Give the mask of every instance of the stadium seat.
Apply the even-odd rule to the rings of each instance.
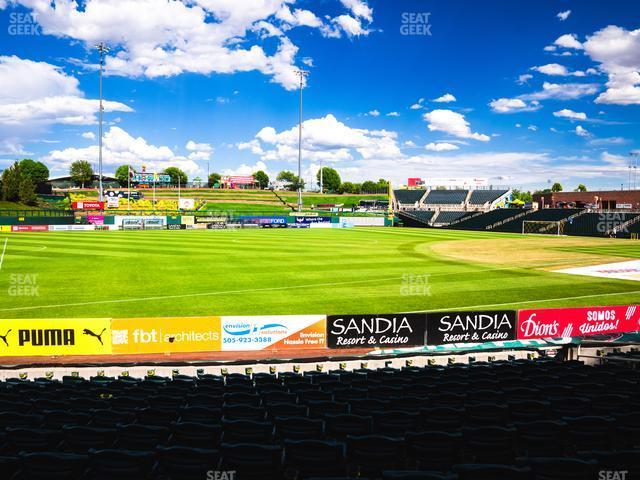
[[[580,480],[593,479],[597,478],[597,462],[594,460],[590,461],[586,461],[575,458],[548,458],[542,457],[540,458],[533,458],[519,459],[517,463],[531,468],[535,480]]]
[[[248,420],[261,421],[266,418],[266,411],[263,407],[259,407],[243,404],[223,404],[222,411],[223,418],[230,420]]]
[[[57,451],[63,435],[57,430],[34,428],[26,428],[20,427],[14,428],[10,427],[6,429],[6,441],[11,452],[15,454],[22,451],[27,452],[53,452]]]
[[[134,424],[125,425],[119,426],[114,447],[119,449],[138,450],[154,450],[157,445],[164,444],[168,438],[170,433],[169,428],[165,427],[154,426]]]
[[[457,463],[461,460],[460,455],[462,444],[462,433],[457,433],[430,431],[423,431],[419,432],[407,432],[405,437],[407,452],[407,456],[414,465],[422,470],[446,471],[453,465]]]
[[[403,468],[405,465],[405,451],[404,440],[401,438],[395,438],[379,435],[367,435],[363,436],[349,436],[346,441],[347,451],[347,457],[350,470],[360,476],[366,476],[379,477],[383,470],[389,470]]]
[[[221,443],[261,443],[268,444],[272,441],[273,435],[273,425],[269,422],[262,422],[247,420],[231,420],[222,418],[222,432]]]
[[[469,463],[484,463],[511,464],[515,457],[516,433],[515,428],[497,427],[482,427],[472,428],[466,427],[462,429],[465,459]]]
[[[129,424],[135,422],[135,414],[132,412],[127,412],[108,409],[91,409],[89,412],[91,416],[91,420],[90,423],[92,427],[101,428],[114,428],[119,424]]]
[[[528,467],[519,467],[503,465],[481,464],[461,464],[453,466],[453,470],[457,475],[459,480],[495,480],[499,479],[518,480],[533,480],[533,475],[532,470]]]
[[[385,480],[457,480],[458,477],[454,474],[444,474],[436,472],[414,471],[401,470],[399,471],[391,470],[383,471],[382,479]]]
[[[168,445],[179,446],[216,448],[219,446],[222,429],[220,425],[216,424],[189,422],[173,422],[171,425],[171,435],[168,441]]]
[[[158,447],[156,451],[158,462],[158,473],[165,475],[172,480],[201,480],[207,478],[207,472],[215,470],[220,462],[219,453],[217,450],[176,446]]]
[[[282,473],[281,468],[282,447],[274,445],[251,444],[248,443],[244,444],[221,444],[221,455],[220,470],[237,471],[237,479],[256,480],[281,478]]]
[[[62,427],[62,433],[64,442],[63,447],[67,451],[86,454],[89,449],[100,449],[111,448],[115,442],[117,430],[108,428],[99,428],[80,426],[72,426],[66,425]]]
[[[567,447],[567,422],[544,420],[524,422],[515,422],[514,426],[516,430],[518,450],[523,456],[538,457],[545,457],[564,454]]]
[[[276,417],[274,421],[274,430],[276,439],[281,440],[292,440],[315,439],[323,440],[324,434],[324,421],[320,419],[313,419],[298,417]]]
[[[346,465],[344,444],[330,441],[306,440],[299,441],[284,441],[283,464],[283,472],[287,478],[302,478],[316,476],[337,476],[346,474]]]
[[[398,436],[404,436],[405,433],[414,429],[420,422],[420,414],[401,411],[386,411],[382,412],[377,412],[373,414],[374,431],[381,435]]]
[[[325,422],[325,433],[328,438],[341,441],[345,440],[347,436],[359,436],[373,434],[373,418],[369,416],[365,416],[350,414],[328,414],[324,416]]]
[[[154,451],[134,451],[122,449],[105,449],[101,450],[89,450],[89,469],[83,480],[137,480],[150,478],[152,472],[156,463],[156,455]]]
[[[56,480],[81,478],[88,465],[88,457],[85,455],[80,455],[71,453],[51,452],[28,453],[23,452],[18,455],[20,462],[20,472],[17,480]]]
[[[190,406],[181,408],[179,412],[179,417],[181,422],[190,422],[214,424],[219,424],[222,416],[222,412],[221,409],[213,408],[202,406]]]

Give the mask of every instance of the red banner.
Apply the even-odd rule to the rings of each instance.
[[[601,307],[550,309],[519,310],[517,340],[566,337],[578,337],[602,334],[640,331],[640,306],[607,306]]]
[[[46,225],[13,225],[10,229],[14,232],[33,232],[48,231],[48,226]]]
[[[94,201],[80,201],[72,203],[72,208],[78,210],[104,210],[104,202]]]

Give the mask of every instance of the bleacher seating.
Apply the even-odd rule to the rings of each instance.
[[[430,190],[423,203],[431,205],[452,205],[461,204],[465,201],[468,194],[468,190]]]
[[[491,203],[495,201],[504,195],[509,191],[507,190],[473,190],[470,196],[468,204],[473,205],[483,205],[487,203]]]
[[[493,229],[496,231],[504,232],[521,233],[524,221],[559,221],[564,220],[573,215],[580,212],[582,209],[542,209],[533,211],[527,215],[505,223]]]
[[[416,227],[421,228],[428,227],[431,220],[435,213],[434,211],[412,210],[407,210],[398,212],[398,217],[402,220],[404,225],[408,227]]]
[[[468,219],[464,219],[460,222],[450,226],[451,229],[474,230],[486,230],[487,227],[495,223],[506,220],[524,211],[520,209],[496,209],[480,215],[473,216]]]
[[[617,363],[591,367],[575,361],[525,360],[462,365],[346,370],[318,372],[222,376],[121,378],[94,377],[89,380],[67,376],[62,381],[9,379],[0,383],[0,422],[4,427],[0,437],[2,478],[17,480],[76,478],[83,479],[205,479],[209,470],[235,470],[237,479],[383,478],[575,480],[597,478],[598,470],[627,470],[630,479],[640,474],[640,372]]]
[[[459,220],[469,215],[473,212],[457,211],[440,211],[433,221],[434,224],[447,225],[454,221]]]
[[[410,190],[400,189],[398,190],[394,190],[394,195],[398,203],[406,205],[413,205],[417,202],[423,197],[427,190]]]
[[[593,213],[585,213],[567,222],[564,228],[564,234],[570,235],[591,236],[604,236],[607,232],[615,227],[635,218],[640,214],[623,212],[619,213]]]

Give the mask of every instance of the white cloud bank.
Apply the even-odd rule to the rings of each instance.
[[[436,109],[423,115],[424,120],[428,122],[428,129],[431,131],[437,131],[446,133],[455,137],[472,139],[484,142],[490,141],[490,136],[471,131],[469,123],[462,114],[450,110],[442,109]]]

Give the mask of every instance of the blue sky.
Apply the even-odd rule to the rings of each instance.
[[[106,0],[41,2],[36,0],[0,1],[0,168],[23,156],[43,160],[54,174],[64,174],[73,160],[97,161],[97,54],[91,46],[102,40],[110,46],[105,76],[105,172],[128,162],[154,170],[177,164],[193,178],[210,171],[245,174],[264,168],[272,177],[283,169],[296,169],[298,112],[295,67],[311,71],[304,92],[304,176],[309,179],[322,164],[336,167],[345,181],[388,178],[398,185],[415,176],[427,179],[486,178],[490,184],[529,188],[546,188],[549,180],[562,182],[568,190],[583,182],[590,188],[627,188],[629,153],[639,149],[640,71],[640,3],[621,0],[600,1],[556,0],[515,1],[357,0],[190,0]]]

